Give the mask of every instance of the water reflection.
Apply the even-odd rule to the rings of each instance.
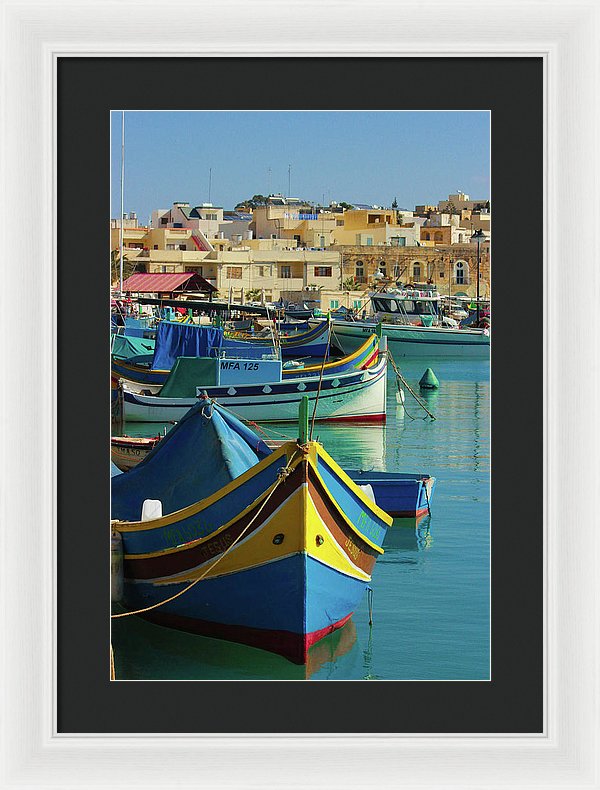
[[[378,679],[372,670],[373,658],[373,626],[369,627],[367,644],[363,652],[363,679],[367,680]]]
[[[417,524],[415,519],[395,519],[393,523],[389,528],[383,545],[384,555],[378,560],[378,564],[385,565],[421,566],[425,558],[424,554],[433,547],[433,538],[431,530],[431,516],[423,516]]]
[[[322,442],[325,448],[343,468],[368,471],[375,470],[385,470],[386,442],[387,430],[385,426],[379,425],[361,425],[324,423],[315,425],[315,438]]]
[[[261,679],[286,680],[304,680],[318,675],[318,679],[334,679],[337,672],[350,669],[339,659],[351,654],[357,639],[356,627],[352,619],[344,626],[321,640],[309,650],[308,660],[306,666],[298,666],[281,657],[269,652],[223,640],[208,638],[156,625],[134,616],[113,621],[112,640],[115,656],[116,680],[182,678],[194,680],[229,679],[238,680]]]
[[[391,548],[412,551],[422,551],[429,550],[433,544],[433,537],[431,531],[431,516],[427,515],[423,515],[417,519],[413,518],[408,518],[394,519],[392,524],[388,529],[384,542],[384,552]]]

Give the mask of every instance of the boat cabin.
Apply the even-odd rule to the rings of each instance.
[[[439,324],[441,319],[440,302],[440,296],[438,292],[433,290],[423,290],[415,288],[389,292],[377,292],[371,296],[373,311],[377,320],[387,323],[407,324],[411,323],[416,325],[431,326]]]

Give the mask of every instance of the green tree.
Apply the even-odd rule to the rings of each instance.
[[[355,277],[349,277],[342,282],[342,290],[349,291],[354,291],[361,290],[361,285],[355,281]]]
[[[261,194],[256,194],[251,198],[243,201],[235,205],[236,209],[244,207],[251,208],[251,209],[260,206],[266,205],[268,198]]]
[[[398,209],[398,206],[397,199],[395,196],[394,199],[391,205],[391,208],[394,209]]]
[[[337,205],[342,208],[346,210],[349,210],[354,208],[354,206],[353,205],[343,201],[337,204]]]
[[[248,301],[260,301],[262,297],[262,293],[261,289],[255,288],[245,292],[245,299]]]

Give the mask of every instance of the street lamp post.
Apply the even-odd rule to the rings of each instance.
[[[477,281],[476,300],[477,298],[476,307],[476,316],[477,326],[479,325],[480,309],[479,303],[480,289],[480,284],[479,280],[480,276],[480,246],[483,241],[485,241],[485,234],[480,230],[479,230],[471,236],[471,241],[475,241],[477,244]]]

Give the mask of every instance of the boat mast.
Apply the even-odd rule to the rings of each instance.
[[[121,171],[120,190],[121,204],[119,250],[120,274],[120,296],[123,297],[123,235],[124,213],[124,141],[125,119],[124,109],[122,112],[121,141]]]

